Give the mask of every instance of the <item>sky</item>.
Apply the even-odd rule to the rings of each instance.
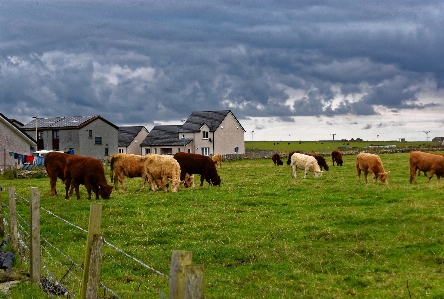
[[[208,0],[186,1],[153,0],[139,1],[130,0],[20,1],[0,0],[0,113],[27,124],[33,117],[80,116],[100,115],[116,125],[144,125],[149,131],[157,124],[182,124],[194,111],[231,110],[245,130],[245,141],[312,140],[352,139],[425,141],[444,136],[444,2],[437,0],[358,1],[354,0],[310,1],[222,1]]]

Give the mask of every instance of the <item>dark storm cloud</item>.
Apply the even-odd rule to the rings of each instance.
[[[386,2],[328,1],[197,1],[3,1],[0,5],[0,50],[0,104],[4,115],[27,122],[31,116],[94,115],[99,114],[117,124],[146,123],[156,120],[184,119],[194,110],[231,109],[239,119],[256,116],[272,117],[276,120],[294,122],[293,116],[374,115],[379,105],[393,110],[422,108],[442,104],[426,102],[418,95],[437,93],[444,83],[444,63],[441,52],[444,45],[442,30],[444,24],[443,7],[440,1],[394,1]]]

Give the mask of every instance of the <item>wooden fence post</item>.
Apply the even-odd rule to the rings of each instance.
[[[13,187],[9,187],[8,190],[9,207],[10,213],[10,230],[11,242],[12,248],[14,252],[18,252],[18,234],[17,219],[17,215],[15,197],[15,188]]]
[[[100,227],[102,211],[102,205],[98,204],[92,203],[90,209],[89,225],[88,229],[88,233],[85,251],[84,265],[83,279],[82,283],[81,298],[84,299],[86,298],[86,292],[88,281],[89,270],[90,264],[90,258],[91,250],[93,239],[94,234],[100,234]]]
[[[31,231],[30,260],[30,275],[31,283],[36,284],[40,284],[41,270],[41,255],[40,232],[40,195],[37,187],[31,187],[31,197],[30,201],[31,219]]]
[[[98,290],[100,278],[100,270],[102,259],[102,252],[104,241],[103,235],[94,234],[93,239],[92,248],[90,258],[89,276],[88,280],[86,296],[87,299],[94,299],[98,298]]]
[[[5,235],[4,218],[3,210],[2,197],[2,192],[0,189],[0,238],[3,239]]]
[[[185,271],[184,266],[192,264],[192,252],[188,251],[174,250],[172,254],[170,269],[170,299],[185,299]]]
[[[185,299],[203,299],[203,285],[204,269],[203,265],[185,265],[185,285],[186,289],[185,294]]]

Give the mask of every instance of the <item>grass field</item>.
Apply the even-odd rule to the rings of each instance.
[[[408,153],[380,155],[386,171],[390,171],[388,185],[357,182],[353,156],[344,156],[344,167],[332,167],[316,180],[311,174],[304,180],[301,170],[295,180],[291,177],[289,165],[274,167],[271,159],[243,160],[224,163],[218,171],[222,179],[221,187],[197,186],[193,189],[182,189],[177,193],[152,192],[140,190],[140,178],[127,179],[129,191],[118,190],[113,192],[109,201],[103,200],[102,231],[107,241],[163,273],[168,274],[172,250],[192,250],[194,264],[203,264],[205,268],[204,288],[205,298],[444,298],[444,237],[442,225],[444,218],[443,196],[444,182],[438,184],[435,176],[428,185],[424,176],[418,177],[418,184],[409,184]],[[123,298],[160,298],[152,289],[160,289],[168,296],[168,281],[134,265],[105,246],[101,274],[102,280]],[[48,178],[19,180],[0,180],[2,187],[14,186],[18,194],[29,195],[29,187],[39,187],[42,207],[86,229],[88,222],[90,204],[85,189],[81,187],[81,200],[64,200],[62,195],[50,197]],[[41,213],[42,234],[53,242],[64,252],[81,264],[86,235],[76,231],[45,213]],[[58,182],[58,194],[64,194],[62,184]],[[1,199],[6,204],[7,193],[3,191]],[[25,213],[25,207],[18,207]]]

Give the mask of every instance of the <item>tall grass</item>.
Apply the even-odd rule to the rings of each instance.
[[[102,231],[106,240],[163,273],[168,274],[172,250],[192,250],[194,264],[203,264],[205,268],[204,288],[205,298],[350,298],[444,298],[444,292],[444,238],[442,226],[444,218],[443,196],[444,182],[438,184],[434,177],[428,185],[424,176],[418,177],[418,184],[409,184],[408,154],[381,155],[385,170],[390,171],[388,186],[380,183],[358,184],[354,163],[355,156],[345,156],[343,167],[332,167],[316,180],[310,173],[305,180],[301,171],[296,179],[292,179],[289,165],[275,167],[270,159],[246,160],[226,162],[218,170],[222,180],[221,187],[197,186],[192,189],[182,189],[177,193],[140,190],[140,178],[126,179],[129,191],[113,191],[110,201],[103,200]],[[105,249],[101,275],[103,280],[123,298],[159,298],[152,288],[168,293],[168,281],[134,265],[111,250]],[[81,200],[63,198],[64,190],[59,180],[57,187],[60,196],[50,197],[49,178],[21,180],[1,180],[1,186],[15,186],[17,193],[28,195],[31,186],[40,188],[41,206],[82,227],[87,227],[90,206],[85,189],[81,187]],[[82,264],[85,235],[41,212],[42,235],[56,243],[59,248]],[[8,193],[2,192],[2,201],[6,203]]]

